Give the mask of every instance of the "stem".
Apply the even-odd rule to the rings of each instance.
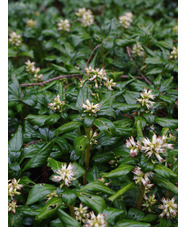
[[[140,189],[140,193],[137,203],[137,209],[140,210],[141,210],[141,207],[143,200],[145,189],[144,185],[142,184]]]
[[[83,176],[83,185],[85,185],[87,183],[86,178],[87,173],[89,169],[89,165],[90,155],[90,150],[91,148],[90,143],[89,145],[85,150],[85,171],[86,171],[84,175]],[[91,127],[87,128],[85,128],[86,135],[89,140],[90,138],[90,133]]]
[[[70,205],[68,206],[70,211],[70,215],[75,219],[74,206],[75,205]]]
[[[146,57],[146,52],[145,51],[143,58],[142,63],[144,66]]]
[[[86,177],[89,167],[90,152],[90,147],[88,147],[85,151],[85,170],[86,172],[83,176],[83,185],[85,185],[87,183],[86,178]]]

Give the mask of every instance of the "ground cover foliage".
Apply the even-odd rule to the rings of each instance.
[[[8,163],[9,177],[8,188],[9,226],[38,226],[42,227],[85,226],[146,227],[151,226],[162,227],[177,226],[178,161],[177,114],[178,102],[177,81],[178,52],[177,47],[177,2],[165,0],[94,0],[90,1],[86,0],[34,0],[30,1],[21,0],[17,1],[9,1],[9,62],[8,66],[9,76],[9,158]]]

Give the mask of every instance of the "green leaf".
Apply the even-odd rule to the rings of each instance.
[[[57,64],[51,64],[51,68],[55,70],[63,73],[67,73],[68,72],[64,67],[56,65]]]
[[[122,176],[120,175],[125,175],[129,173],[134,167],[130,165],[124,164],[122,164],[114,170],[109,173],[108,173],[104,175],[103,176],[103,177],[112,178],[116,178]]]
[[[84,175],[85,171],[86,172],[77,162],[73,162],[72,164],[73,166],[73,170],[76,174],[75,175],[76,180],[77,179]]]
[[[178,193],[178,187],[176,186],[172,183],[166,179],[163,178],[155,175],[153,179],[157,184],[158,186],[164,189],[172,192],[177,195]]]
[[[112,93],[111,91],[107,91],[109,92],[105,93],[101,100],[100,105],[100,111],[98,111],[98,115],[101,116],[109,116],[115,118],[115,112],[113,108],[111,107],[114,99],[115,97]]]
[[[138,221],[139,219],[144,217],[145,216],[144,212],[141,211],[135,208],[130,208],[129,212],[128,210],[127,218],[130,219],[135,220],[133,221]]]
[[[55,219],[50,222],[50,227],[64,227],[64,226],[60,220],[59,218]]]
[[[139,221],[146,222],[153,222],[157,220],[158,219],[158,215],[154,214],[149,214],[139,219]]]
[[[134,221],[124,220],[126,219],[120,221],[115,224],[115,227],[149,227],[152,226],[148,223],[146,223]]]
[[[22,128],[23,127],[19,126],[16,132],[12,138],[10,139],[9,144],[9,151],[19,151],[22,146],[23,142],[22,133]]]
[[[106,136],[104,132],[102,133],[103,132],[99,133],[97,140],[98,140],[98,144],[101,146],[107,146],[112,145],[117,143],[119,139],[119,137],[107,136],[107,134]]]
[[[107,215],[106,216],[106,221],[110,226],[114,226],[115,221],[122,216],[125,212],[125,211],[110,207],[108,207],[104,209],[103,214]]]
[[[90,195],[82,192],[78,194],[78,198],[80,199],[83,204],[89,207],[94,211],[97,213],[102,213],[105,207],[106,206],[105,201],[102,197],[94,195]]]
[[[53,159],[54,158],[49,157],[48,160],[47,166],[51,168],[53,172],[55,172],[62,167],[62,163]]]
[[[147,75],[156,75],[161,73],[162,71],[162,67],[159,67],[155,66],[157,67],[153,68],[147,72]]]
[[[60,209],[58,209],[57,212],[59,218],[65,227],[81,227],[81,224],[73,218],[68,214],[62,210]]]
[[[109,196],[109,200],[113,202],[113,201],[122,195],[129,190],[134,188],[135,186],[136,185],[132,182],[133,183],[129,183],[127,184],[118,191],[113,195],[110,197]]]
[[[136,92],[127,90],[124,95],[125,101],[126,99],[127,104],[136,104],[136,99],[139,95],[139,92]]]
[[[58,128],[56,129],[56,133],[63,133],[71,131],[75,131],[74,130],[79,128],[82,124],[81,122],[71,121],[73,122],[69,122],[65,124],[64,124]]]
[[[115,127],[113,123],[109,120],[105,118],[99,118],[94,121],[94,125],[100,129],[98,130],[105,132],[105,133],[110,135],[114,134],[115,130]]]
[[[147,64],[160,65],[164,65],[165,63],[165,62],[161,57],[157,56],[153,57],[149,57],[145,59],[145,63]]]
[[[87,147],[89,146],[90,142],[88,138],[84,136],[78,136],[80,137],[76,137],[74,141],[74,144],[75,152],[77,156],[81,156]]]
[[[33,186],[29,193],[27,200],[26,205],[31,205],[37,202],[42,199],[44,199],[45,196],[49,194],[55,190],[56,190],[56,187],[54,185],[44,184],[37,184]]]
[[[17,56],[17,52],[12,49],[9,48],[8,51],[8,57],[16,57]]]
[[[165,118],[155,117],[155,118],[154,122],[158,124],[163,127],[166,127],[170,129],[177,129],[178,127],[178,120],[176,119]]]
[[[172,83],[174,78],[173,77],[172,75],[171,77],[165,80],[163,80],[159,89],[159,90],[161,93],[169,89]]]
[[[86,82],[80,90],[77,98],[76,105],[76,106],[79,110],[83,110],[82,109],[81,105],[86,103],[86,99],[88,99],[88,86]]]
[[[41,149],[38,153],[29,160],[28,160],[24,166],[22,171],[24,172],[26,170],[32,168],[34,168],[42,166],[47,160],[47,159],[49,156],[53,146],[53,141],[50,142],[43,147]]]
[[[23,184],[25,186],[29,186],[35,184],[35,182],[31,180],[26,176],[24,176],[20,178],[20,184]]]
[[[141,121],[139,120],[138,119],[136,124],[137,130],[137,136],[139,137],[143,137],[143,134],[141,126]]]
[[[177,178],[177,174],[175,174],[172,170],[165,166],[161,164],[156,164],[154,170],[156,173],[165,178],[168,178],[169,179],[173,177],[173,178]]]
[[[91,116],[85,116],[84,123],[85,127],[87,128],[91,127],[95,119],[95,117]]]
[[[54,124],[59,120],[60,116],[57,114],[54,113],[50,115],[29,115],[26,117],[26,121],[27,120],[31,123],[35,125],[41,126],[46,125],[50,125]]]
[[[17,211],[23,215],[30,217],[34,217],[38,215],[40,213],[40,209],[35,210],[35,209],[25,206],[21,206],[23,205],[19,206],[16,210]]]
[[[60,207],[61,210],[62,206],[62,200],[61,198],[57,198],[53,197],[55,198],[51,198],[42,208],[40,212],[35,218],[35,219],[40,221],[51,217],[55,214],[56,210]],[[65,208],[64,205],[63,208]]]
[[[106,194],[113,195],[115,192],[107,186],[101,182],[97,181],[93,181],[82,187],[81,188],[79,191],[81,192],[85,192],[89,193],[94,192],[102,192]]]
[[[70,205],[74,204],[75,202],[76,196],[72,189],[66,188],[64,192],[62,194],[62,199],[65,204]]]
[[[140,105],[138,104],[129,104],[119,103],[115,103],[114,105],[113,103],[113,108],[121,110],[123,112],[128,112],[134,110],[136,110],[140,108]]]
[[[136,43],[136,41],[135,40],[131,40],[130,38],[130,40],[126,39],[116,39],[115,41],[116,45],[124,47],[128,45]]]

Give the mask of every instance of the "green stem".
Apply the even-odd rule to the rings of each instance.
[[[141,210],[141,208],[143,200],[145,189],[144,185],[142,184],[140,189],[140,193],[137,203],[137,209],[140,210]]]
[[[87,173],[89,169],[90,152],[91,146],[91,145],[89,145],[85,150],[85,171],[86,171],[84,175],[83,176],[83,185],[85,185],[87,183],[86,178]],[[91,127],[87,128],[85,128],[86,135],[89,140],[90,138],[90,133]]]
[[[86,182],[87,184],[86,177],[89,167],[90,152],[89,146],[85,151],[85,171],[86,171],[84,175],[83,176],[83,183],[85,186]]]
[[[74,206],[75,205],[70,205],[68,206],[70,211],[70,215],[75,219]]]
[[[147,55],[145,51],[143,58],[142,64],[144,65],[145,64],[145,60]]]

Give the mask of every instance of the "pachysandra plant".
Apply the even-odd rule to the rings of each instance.
[[[9,50],[8,79],[9,85],[8,114],[9,124],[8,133],[9,139],[8,158],[8,226],[13,227],[34,226],[67,227],[118,227],[122,226],[159,227],[177,227],[178,219],[178,72],[177,2],[168,1],[96,1],[85,1],[71,0],[47,1],[35,0],[31,1],[13,0],[9,2],[9,34],[8,38]]]

